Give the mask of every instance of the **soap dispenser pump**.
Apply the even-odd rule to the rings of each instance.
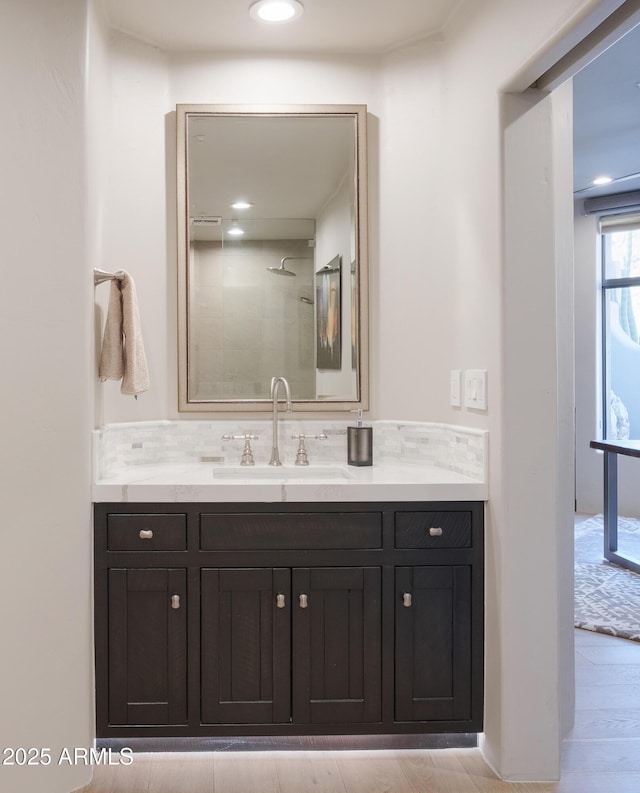
[[[351,411],[357,414],[357,421],[356,426],[347,426],[348,453],[348,464],[356,466],[371,466],[373,455],[373,428],[363,426],[362,417],[362,409]]]

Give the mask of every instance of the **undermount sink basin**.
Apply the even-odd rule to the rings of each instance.
[[[214,468],[213,473],[214,479],[227,480],[254,480],[258,479],[267,480],[321,480],[352,479],[354,475],[343,467],[335,466],[312,466],[258,466],[228,467]]]

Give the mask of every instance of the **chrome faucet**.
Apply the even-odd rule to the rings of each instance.
[[[286,401],[286,408],[287,412],[291,412],[291,398],[289,385],[287,381],[284,377],[273,377],[271,381],[270,393],[273,404],[273,428],[272,451],[271,457],[269,465],[276,466],[283,465],[279,459],[278,440],[278,395],[279,387],[282,383],[285,391]]]

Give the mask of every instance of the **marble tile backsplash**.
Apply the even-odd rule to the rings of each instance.
[[[94,469],[96,479],[108,478],[122,467],[163,463],[207,462],[234,465],[240,462],[243,445],[242,440],[222,441],[222,435],[239,435],[249,432],[259,437],[251,443],[256,464],[267,464],[271,453],[271,420],[238,420],[205,421],[160,421],[111,424],[93,431]],[[395,463],[439,466],[481,481],[487,481],[488,432],[449,425],[421,422],[404,422],[384,420],[369,422],[374,428],[374,463]],[[310,463],[346,463],[347,446],[346,429],[350,421],[298,420],[281,417],[279,429],[280,458],[286,464],[294,463],[298,442],[291,437],[296,434],[327,434],[327,440],[307,439],[306,444]]]

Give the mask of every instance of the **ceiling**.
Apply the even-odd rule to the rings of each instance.
[[[341,189],[350,190],[355,185],[356,117],[342,113],[331,116],[292,115],[286,116],[225,114],[211,115],[188,113],[186,118],[188,190],[189,200],[188,214],[191,219],[191,239],[214,240],[225,238],[234,220],[243,231],[242,241],[252,239],[314,239],[315,221]],[[231,205],[240,198],[253,203],[246,209],[234,210]],[[206,218],[221,218],[220,225],[210,225]]]
[[[439,34],[459,8],[470,0],[302,0],[305,10],[301,17],[287,24],[268,26],[249,18],[248,9],[254,0],[101,0],[106,15],[111,26],[165,50],[182,51],[232,51],[345,53],[358,54],[379,54],[420,39]],[[471,0],[475,5],[484,0]]]
[[[574,189],[579,196],[585,198],[640,189],[640,25],[637,26],[574,77]],[[594,188],[590,182],[601,174],[615,178],[614,183]],[[633,174],[639,174],[634,178],[627,178]]]
[[[476,5],[484,0],[323,0],[302,0],[305,10],[302,16],[291,23],[270,27],[252,20],[247,11],[253,0],[101,0],[108,22],[112,27],[167,51],[268,52],[292,52],[375,55],[384,53],[412,42],[441,34],[453,16],[469,3]],[[640,189],[640,177],[626,178],[640,171],[640,29],[639,25],[574,77],[574,189],[580,198]],[[591,187],[591,180],[604,173],[618,180],[603,187]]]

